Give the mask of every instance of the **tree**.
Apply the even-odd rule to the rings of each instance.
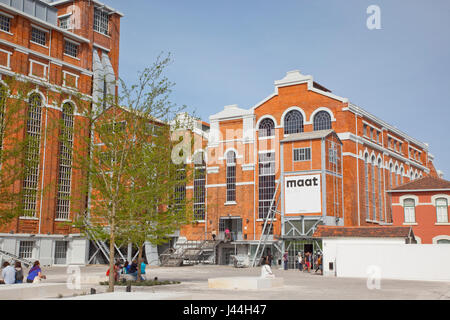
[[[74,161],[85,173],[86,180],[84,194],[89,197],[87,217],[81,217],[76,223],[87,232],[99,239],[109,241],[109,290],[114,291],[114,257],[116,243],[131,241],[137,243],[140,249],[140,259],[142,255],[142,247],[144,242],[160,243],[179,226],[188,220],[186,201],[174,198],[174,191],[177,185],[185,184],[190,175],[185,173],[181,178],[177,166],[171,161],[171,129],[168,125],[184,107],[178,107],[169,100],[173,85],[163,74],[165,68],[170,62],[170,56],[159,58],[153,65],[139,73],[137,84],[129,86],[120,79],[120,95],[116,97],[106,95],[104,99],[86,112],[90,134],[81,149],[89,149],[89,156],[75,153]],[[177,120],[172,129],[177,129]]]

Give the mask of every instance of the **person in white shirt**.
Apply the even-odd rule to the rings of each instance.
[[[302,256],[301,252],[298,252],[298,258],[297,256],[298,262],[299,271],[303,271]]]
[[[275,276],[272,271],[270,265],[268,265],[266,260],[263,260],[262,262],[261,277],[264,278],[275,278]]]
[[[14,284],[16,280],[15,275],[16,275],[16,271],[8,262],[4,262],[3,267],[2,273],[2,277],[4,281],[5,284]]]

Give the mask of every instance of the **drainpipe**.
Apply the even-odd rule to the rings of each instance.
[[[356,163],[357,183],[357,198],[358,218],[358,226],[360,226],[360,197],[359,190],[360,186],[359,179],[359,142],[358,127],[357,116],[357,112],[355,112],[355,125],[356,145]]]

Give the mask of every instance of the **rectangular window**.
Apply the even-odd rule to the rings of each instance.
[[[311,148],[309,147],[305,148],[296,148],[293,150],[294,154],[294,161],[297,162],[302,161],[306,161],[311,160]]]
[[[337,165],[338,163],[338,151],[337,146],[333,141],[329,149],[329,163],[331,163]]]
[[[33,27],[32,29],[31,36],[31,41],[40,45],[45,46],[46,46],[46,32]]]
[[[103,11],[100,9],[95,8],[94,11],[94,30],[98,32],[103,34],[108,35],[109,27],[108,29],[109,23],[109,15],[107,12]]]
[[[227,188],[227,192],[226,201],[228,202],[232,202],[236,201],[236,164],[231,164],[227,163],[226,172],[227,177],[226,178]]]
[[[363,127],[363,135],[366,136],[367,136],[367,125],[364,124]]]
[[[68,242],[66,241],[56,241],[55,244],[55,262],[53,263],[62,265],[66,264],[67,260],[67,246]]]
[[[69,41],[66,40],[65,42],[64,53],[72,57],[77,58],[79,49],[79,45],[73,42]]]
[[[0,30],[7,32],[10,32],[11,19],[10,18],[0,14]]]
[[[415,201],[412,199],[407,199],[405,200],[404,201],[404,215],[405,223],[415,223]]]
[[[66,30],[71,28],[71,15],[65,17],[59,18],[59,24],[60,28],[64,29]]]
[[[448,223],[448,208],[447,199],[443,198],[440,198],[436,200],[437,221],[437,223]]]
[[[34,241],[20,241],[19,248],[19,257],[22,258],[27,259],[31,259],[34,245]]]
[[[194,220],[205,220],[205,209],[206,181],[206,167],[203,162],[203,164],[195,166],[194,173]]]
[[[275,155],[274,151],[269,153],[259,153],[259,197],[258,218],[262,219],[266,218],[269,213],[270,207],[274,196],[275,188]]]

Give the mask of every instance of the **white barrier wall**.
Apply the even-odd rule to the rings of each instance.
[[[375,270],[380,273],[380,279],[423,280],[450,281],[450,245],[423,244],[369,243],[341,242],[336,243],[328,242],[324,249],[324,275],[335,275],[338,277],[349,277],[366,278]],[[334,262],[334,271],[329,270],[329,262]]]

